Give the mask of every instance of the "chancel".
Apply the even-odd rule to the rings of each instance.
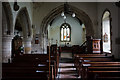
[[[16,0],[14,2],[10,2],[10,0],[7,2],[2,2],[2,29],[0,29],[3,32],[0,35],[0,39],[2,39],[2,80],[100,80],[104,79],[109,80],[119,80],[120,78],[120,39],[120,33],[119,35],[120,26],[119,28],[120,22],[120,11],[119,2],[61,2],[20,2]]]

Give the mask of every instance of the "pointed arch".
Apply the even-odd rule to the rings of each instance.
[[[73,12],[74,10],[74,14],[75,13],[77,18],[79,19],[85,24],[86,28],[86,35],[89,36],[94,36],[93,24],[89,16],[83,11],[73,6],[69,5],[70,8]],[[43,20],[41,26],[43,32],[41,32],[47,34],[47,32],[48,24],[54,19],[61,14],[64,9],[64,5],[61,5],[52,10],[51,11]]]
[[[26,35],[23,37],[30,37],[32,33],[31,32],[31,27],[32,29],[31,24],[28,12],[26,7],[24,7],[20,9],[16,17],[16,20],[15,24],[17,21],[22,25],[23,33]],[[15,30],[15,27],[14,28]]]
[[[3,12],[3,16],[2,16],[2,19],[5,19],[5,21],[4,20],[2,20],[3,22],[2,22],[2,26],[3,26],[3,35],[12,35],[13,34],[13,14],[12,14],[12,11],[9,2],[4,2],[2,3],[2,12]],[[8,25],[5,27],[5,24]],[[6,23],[4,23],[6,21]],[[6,30],[5,30],[6,27]],[[6,19],[5,18],[6,18]]]

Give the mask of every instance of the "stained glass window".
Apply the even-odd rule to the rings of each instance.
[[[61,38],[60,36],[61,40],[61,41],[65,42],[69,42],[71,39],[71,28],[69,24],[67,23],[63,23],[60,28],[60,32],[62,32],[60,34]]]

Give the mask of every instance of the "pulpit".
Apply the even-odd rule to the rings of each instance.
[[[88,54],[95,53],[101,53],[101,46],[100,45],[101,39],[94,39],[90,37],[87,37],[87,43],[86,41],[87,48],[87,52]]]
[[[101,39],[93,39],[92,41],[93,53],[101,53],[100,47],[100,43]]]

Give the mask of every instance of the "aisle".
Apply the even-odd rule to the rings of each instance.
[[[59,65],[58,74],[58,79],[56,80],[80,80],[78,77],[78,75],[75,67],[74,66],[73,60],[71,55],[71,58],[70,56],[68,57],[61,57]],[[70,55],[70,53],[67,54]],[[65,53],[65,55],[66,55],[66,54]]]

